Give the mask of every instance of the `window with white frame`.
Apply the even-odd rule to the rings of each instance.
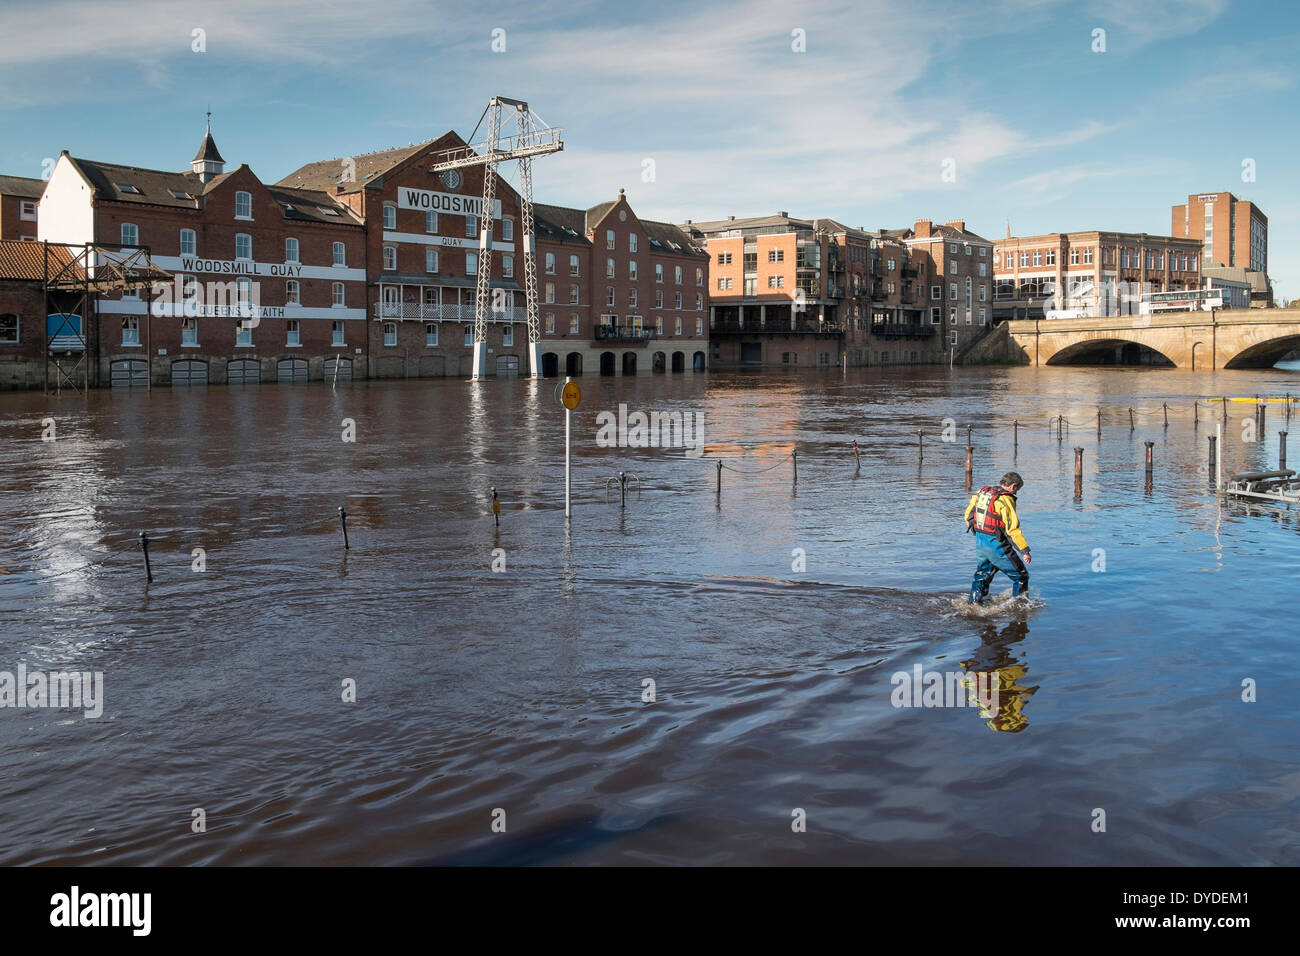
[[[252,329],[250,325],[246,325],[244,321],[240,321],[236,328],[236,347],[252,347]]]
[[[638,305],[638,290],[634,288],[629,290],[629,306],[635,309]]]
[[[550,304],[555,302],[555,284],[552,282],[548,282],[544,284],[544,302]]]
[[[301,305],[300,294],[300,285],[298,280],[286,280],[286,305]]]
[[[717,287],[719,291],[725,291],[733,289],[733,282],[732,278],[725,278],[719,277],[717,280]]]
[[[679,291],[675,293],[675,309],[681,310],[683,306],[683,293]]]
[[[383,220],[383,228],[387,230],[396,230],[396,218],[397,208],[394,203],[384,203],[382,212]]]
[[[1028,268],[1030,264],[1030,252],[1020,252],[1020,268]]]
[[[733,253],[729,252],[720,252],[717,257],[718,265],[729,265],[732,263]]]
[[[426,249],[426,273],[438,273],[438,252],[434,249]]]
[[[887,259],[887,271],[891,272],[896,270],[896,260],[892,258]]]
[[[569,300],[570,304],[579,304],[580,300],[580,287],[575,284],[570,286],[570,295]]]
[[[502,329],[502,343],[503,347],[513,347],[514,343],[513,338],[513,325],[504,325]]]
[[[957,265],[956,261],[949,261],[949,275],[955,275],[957,271]]]
[[[285,261],[288,263],[296,263],[300,261],[299,256],[300,252],[299,247],[299,239],[292,237],[286,237],[285,242]]]
[[[958,252],[958,248],[957,244],[950,244],[949,250],[951,254],[955,254]]]
[[[1075,265],[1079,264],[1079,249],[1070,249],[1068,257],[1068,265]]]
[[[702,312],[704,308],[704,297],[702,293],[697,293],[696,302],[696,311]]]
[[[657,336],[662,337],[663,333],[664,325],[662,316],[655,316],[655,331]]]
[[[294,319],[290,319],[286,321],[286,346],[291,347],[297,347],[301,345],[300,336],[300,320]]]
[[[704,276],[704,270],[700,267],[696,267],[696,282],[697,286],[701,286],[704,284],[703,280]]]
[[[464,327],[464,334],[463,341],[464,347],[473,347],[474,343],[474,334],[472,325],[468,325]]]
[[[628,264],[629,266],[629,281],[635,281],[638,279],[638,264],[636,260],[630,260]]]
[[[514,222],[513,218],[507,217],[502,219],[501,223],[502,237],[502,241],[513,241],[513,230]]]
[[[345,306],[345,285],[341,282],[334,282],[332,285],[332,303],[334,306],[341,307]]]
[[[544,315],[543,330],[545,334],[555,334],[555,318],[554,313],[547,313]]]
[[[549,252],[545,254],[544,261],[544,273],[551,275],[555,274],[555,257],[554,253]]]
[[[629,253],[636,253],[638,250],[638,236],[634,233],[629,233]]]
[[[332,323],[332,334],[331,345],[334,347],[341,347],[346,345],[345,330],[345,323],[341,320],[334,320]]]
[[[978,310],[978,324],[983,327],[986,323],[986,310],[982,308]]]
[[[696,323],[696,327],[695,336],[703,336],[703,319],[698,317],[697,316]]]
[[[663,290],[656,290],[655,295],[655,308],[663,308],[664,296]]]
[[[955,300],[958,296],[958,284],[954,282],[955,283],[950,283],[950,291],[949,298]]]
[[[675,318],[674,325],[674,335],[679,336],[682,334],[682,318],[679,316]]]
[[[571,313],[569,329],[570,334],[576,335],[580,333],[580,315],[577,313]]]
[[[477,275],[478,269],[478,257],[476,252],[469,252],[466,256],[466,275]]]
[[[502,255],[502,275],[506,278],[512,278],[514,275],[514,255]]]
[[[198,347],[197,324],[197,318],[193,317],[184,317],[181,322],[182,339],[181,343],[183,347]]]
[[[434,322],[426,322],[425,327],[426,347],[438,347],[438,323]]]
[[[433,211],[425,211],[425,232],[428,234],[436,234],[438,231],[438,220],[437,213]]]
[[[334,242],[332,245],[332,261],[334,266],[346,266],[345,244],[342,242]]]
[[[383,268],[388,271],[395,271],[397,267],[397,251],[395,246],[383,246]]]
[[[979,301],[987,301],[987,284],[979,284]]]
[[[570,255],[570,276],[576,276],[580,275],[580,261],[578,255]]]
[[[931,299],[937,300],[941,298],[942,294],[942,287],[937,285],[931,286]]]
[[[964,255],[969,256],[972,254],[972,247],[969,245],[964,245]]]
[[[614,230],[607,230],[606,237],[606,247],[608,250],[612,250],[616,248],[616,242]]]
[[[614,278],[616,268],[614,259],[611,257],[607,259],[607,278]]]
[[[125,222],[121,224],[120,231],[121,245],[129,247],[134,247],[138,245],[139,241],[139,229],[137,224]]]
[[[235,259],[248,260],[252,259],[252,237],[248,234],[237,234],[235,238]]]
[[[611,307],[615,306],[615,291],[614,287],[607,287],[607,305]]]
[[[245,191],[237,191],[235,194],[235,219],[252,219],[252,198],[250,193]]]
[[[942,311],[941,307],[931,307],[930,312],[931,325],[940,325],[942,321]]]
[[[477,236],[478,224],[478,217],[471,214],[465,215],[465,235],[472,238]]]
[[[655,263],[655,282],[660,283],[664,282],[664,268],[662,263]]]
[[[393,322],[385,322],[383,325],[383,343],[385,347],[395,347],[397,344],[397,323]]]
[[[182,229],[180,232],[180,255],[197,255],[196,233],[195,230],[189,229]]]
[[[20,219],[26,221],[35,221],[37,218],[37,203],[34,201],[20,201]]]
[[[683,268],[679,265],[674,266],[675,284],[679,285],[683,284]]]
[[[122,318],[122,346],[140,346],[139,329],[139,318],[134,316],[127,316]]]

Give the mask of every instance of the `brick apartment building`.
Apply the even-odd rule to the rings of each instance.
[[[97,298],[92,384],[176,383],[298,381],[335,375],[365,374],[365,228],[358,216],[324,192],[265,185],[245,164],[228,173],[209,129],[188,172],[167,172],[75,158],[63,151],[41,198],[39,232],[41,239],[78,244],[90,241],[125,250],[147,248],[155,264],[175,275],[172,283],[149,292]]]
[[[36,241],[38,237],[38,206],[45,184],[44,180],[13,176],[0,175],[0,240],[15,240]]]
[[[693,246],[687,235],[675,225],[638,218],[621,188],[617,198],[585,209],[535,204],[539,305],[542,341],[542,366],[544,375],[618,374],[629,375],[665,372],[703,371],[707,365],[709,331],[706,320],[710,266],[707,254]]]
[[[980,258],[988,271],[987,241],[966,231],[960,220],[940,227],[922,219],[909,229],[869,231],[848,227],[832,219],[795,219],[783,211],[774,216],[687,223],[684,227],[711,256],[710,311],[713,367],[816,367],[939,362],[947,359],[953,330],[957,298],[938,277],[951,264],[956,289],[966,290],[966,275],[978,273]],[[957,253],[946,253],[941,236],[958,242]],[[968,312],[973,322],[979,309]]]
[[[993,242],[967,229],[964,219],[950,220],[941,225],[924,219],[917,220],[912,228],[903,232],[901,237],[913,256],[929,266],[918,278],[920,282],[929,284],[928,296],[923,296],[931,326],[942,328],[944,333],[939,354],[941,359],[969,347],[992,327]]]
[[[1102,316],[1140,313],[1140,293],[1200,289],[1201,245],[1199,240],[1119,232],[1085,231],[1024,237],[1008,237],[994,242],[993,316],[996,322],[1008,319]]]
[[[1171,207],[1171,235],[1198,240],[1202,243],[1201,255],[1203,272],[1207,275],[1248,281],[1252,284],[1251,306],[1256,307],[1272,306],[1271,285],[1268,280],[1268,218],[1253,202],[1239,199],[1230,192],[1190,194],[1185,202]]]

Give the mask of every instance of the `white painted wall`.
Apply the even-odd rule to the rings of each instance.
[[[60,155],[40,200],[38,218],[38,239],[45,241],[79,244],[94,242],[94,213],[91,201],[91,189],[66,155]]]

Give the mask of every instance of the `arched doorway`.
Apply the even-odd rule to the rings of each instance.
[[[672,356],[672,362],[671,369],[673,373],[679,373],[684,372],[685,362],[685,357],[683,352],[675,351]]]
[[[637,373],[637,357],[635,352],[624,352],[622,359],[622,374],[625,376],[635,376]]]
[[[666,358],[665,353],[661,351],[656,351],[653,356],[652,367],[652,371],[656,373],[661,373],[665,372],[666,364]]]
[[[577,352],[570,352],[566,357],[566,375],[571,377],[576,376],[581,376],[583,367],[582,358],[582,354]]]
[[[703,372],[705,369],[705,354],[701,351],[694,352],[693,361],[693,370],[696,372]]]
[[[616,362],[614,353],[610,352],[602,352],[600,358],[600,376],[613,376],[615,373],[615,366]]]
[[[542,373],[543,377],[558,377],[558,372],[559,358],[557,354],[548,352],[542,354]]]

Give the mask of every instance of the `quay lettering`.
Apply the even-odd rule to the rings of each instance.
[[[1000,689],[999,672],[967,671],[946,672],[926,671],[917,663],[911,672],[899,671],[891,676],[892,691],[891,702],[895,708],[912,707],[954,707],[979,706],[982,718],[997,717]]]
[[[83,927],[130,927],[134,936],[148,936],[151,931],[151,893],[81,893],[78,886],[73,885],[68,893],[56,893],[51,898],[50,925],[56,927],[70,928]]]
[[[295,278],[301,277],[303,266],[290,264],[261,263],[245,260],[219,260],[180,256],[182,270],[188,272],[215,273],[237,275]]]
[[[660,448],[683,448],[688,457],[699,458],[704,452],[704,412],[687,412],[635,411],[629,414],[626,403],[619,405],[617,415],[611,411],[601,411],[597,416],[598,429],[596,439],[597,447]]]
[[[99,718],[103,712],[103,672],[75,672],[59,671],[47,673],[40,671],[28,671],[25,663],[19,663],[16,673],[0,670],[0,708],[82,708],[86,718]]]
[[[286,310],[281,306],[261,306],[260,301],[261,283],[251,282],[242,292],[237,281],[210,281],[201,283],[196,278],[177,276],[169,283],[157,283],[153,286],[150,310],[154,316],[215,317],[233,317],[245,319],[283,318]]]

